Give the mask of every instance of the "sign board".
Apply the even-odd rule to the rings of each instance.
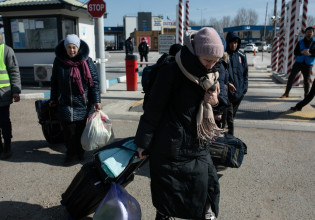
[[[169,48],[170,50],[171,45],[175,44],[176,40],[175,42],[175,35],[167,34],[162,34],[164,35],[159,35],[158,43],[158,47],[159,53],[169,53]]]
[[[87,5],[88,13],[93,17],[98,18],[103,16],[103,15],[106,11],[106,3],[102,0],[90,0]]]

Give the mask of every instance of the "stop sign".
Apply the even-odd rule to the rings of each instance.
[[[93,17],[101,17],[106,11],[106,3],[102,0],[90,0],[87,5],[88,10],[89,14]]]

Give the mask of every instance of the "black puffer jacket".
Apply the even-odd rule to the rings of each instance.
[[[208,146],[199,146],[197,135],[196,117],[200,103],[204,96],[204,90],[199,86],[188,79],[180,70],[175,61],[160,69],[150,94],[150,99],[148,102],[144,113],[141,117],[135,139],[136,146],[149,150],[150,156],[151,189],[153,204],[158,210],[170,216],[188,219],[193,218],[202,218],[207,195],[211,198],[212,210],[218,215],[219,193],[219,185],[217,175],[210,156]],[[181,59],[184,66],[191,74],[199,77],[207,75],[207,70],[185,45],[181,53]]]
[[[83,88],[86,94],[86,98],[81,94],[77,85],[73,83],[70,77],[70,73],[71,67],[67,66],[63,64],[62,60],[69,59],[66,52],[64,45],[64,41],[61,41],[57,46],[55,50],[56,57],[54,61],[52,74],[51,81],[51,100],[56,102],[58,105],[59,116],[61,120],[68,121],[78,121],[87,119],[88,114],[92,112],[95,103],[100,103],[100,95],[99,88],[98,75],[97,70],[91,58],[88,58],[87,62],[91,75],[93,82],[93,87],[88,87],[86,83],[83,79],[83,70],[79,66]],[[85,42],[81,40],[80,48],[78,52],[77,56],[72,59],[74,61],[81,61],[86,59],[89,54],[89,50],[88,46]]]

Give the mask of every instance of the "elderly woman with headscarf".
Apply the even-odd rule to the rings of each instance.
[[[223,55],[224,49],[217,31],[212,28],[204,28],[196,32],[188,32],[184,38],[184,47],[175,55],[175,62],[161,68],[153,85],[144,113],[141,117],[135,139],[135,143],[138,147],[139,158],[145,158],[145,150],[149,154],[151,183],[151,191],[153,204],[157,210],[156,220],[167,219],[174,217],[189,219],[213,219],[212,210],[214,215],[218,216],[220,191],[217,174],[209,153],[209,145],[214,137],[222,136],[222,130],[218,128],[215,122],[212,108],[218,104],[219,83],[217,82],[219,74],[212,69]]]
[[[51,90],[50,105],[58,105],[58,113],[62,124],[65,140],[65,144],[67,149],[66,156],[64,163],[65,166],[73,164],[83,159],[84,153],[80,142],[82,133],[86,124],[86,120],[88,116],[94,109],[97,111],[101,109],[100,102],[100,97],[98,77],[98,72],[92,60],[89,56],[89,48],[87,44],[76,35],[72,34],[66,36],[66,38],[59,43],[55,49],[56,58],[54,59],[53,70],[51,80]]]

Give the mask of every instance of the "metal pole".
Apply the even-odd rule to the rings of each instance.
[[[274,0],[274,19],[275,17],[273,27],[274,34],[273,32],[273,38],[277,37],[276,36],[276,28],[277,14],[277,0]]]
[[[104,38],[104,20],[103,16],[99,18],[96,18],[96,23],[97,33],[95,37],[96,37],[96,42],[97,47],[96,50],[96,59],[97,67],[99,75],[99,85],[101,94],[106,93],[106,81],[105,62],[105,57]]]

